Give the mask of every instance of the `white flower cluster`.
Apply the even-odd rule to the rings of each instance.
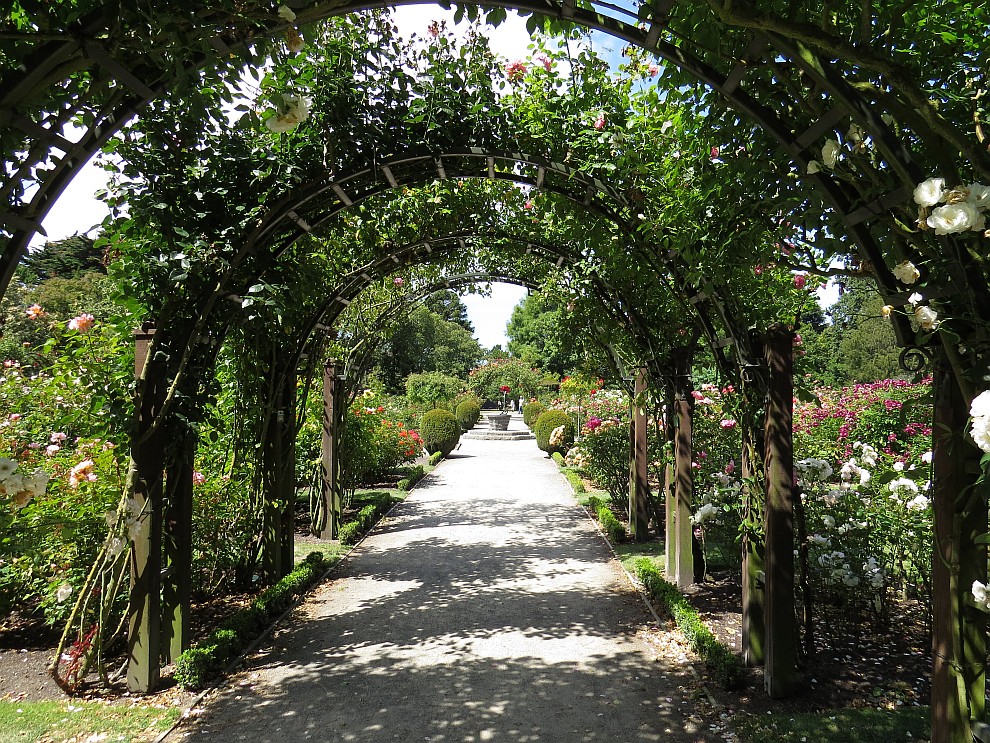
[[[905,477],[901,477],[893,480],[888,484],[891,494],[892,499],[904,505],[908,510],[919,511],[923,511],[930,507],[931,503],[929,498],[921,492],[917,482]]]
[[[971,591],[976,605],[981,611],[990,612],[990,591],[987,586],[977,580],[972,583]]]
[[[833,470],[830,464],[825,460],[814,458],[806,458],[795,462],[794,467],[797,473],[799,484],[803,487],[808,487],[815,482],[823,482],[833,475]]]
[[[885,576],[882,566],[879,565],[874,557],[870,555],[863,565],[863,569],[864,575],[871,588],[876,589],[880,589],[884,586]]]
[[[913,194],[915,203],[920,206],[919,227],[933,229],[937,235],[953,234],[969,231],[985,232],[986,228],[986,214],[990,207],[990,187],[979,183],[972,183],[965,187],[961,185],[946,190],[944,178],[930,178],[917,186]]]
[[[853,445],[853,449],[859,451],[859,460],[863,466],[872,467],[876,466],[878,455],[877,450],[869,444],[857,441]]]
[[[39,469],[32,473],[28,474],[17,472],[18,464],[15,460],[0,457],[0,494],[5,494],[12,497],[13,509],[18,510],[28,505],[32,499],[41,496],[45,492],[50,476],[43,470]]]
[[[264,120],[266,127],[273,132],[280,133],[289,131],[308,119],[310,114],[310,101],[305,97],[289,94],[283,94],[284,110],[277,115]]]
[[[692,524],[698,525],[703,523],[716,515],[719,511],[718,507],[711,503],[706,503],[700,507],[696,513],[691,517]]]
[[[990,390],[980,393],[971,403],[970,413],[972,420],[970,434],[979,448],[985,452],[990,452]]]
[[[852,457],[840,469],[841,488],[848,489],[855,486],[853,481],[858,479],[858,485],[865,485],[871,479],[871,473],[866,469],[858,464],[856,458]]]
[[[574,446],[565,454],[565,465],[570,467],[581,468],[587,467],[590,462],[589,458],[584,450],[579,446]]]
[[[553,429],[549,438],[549,445],[553,447],[560,446],[563,442],[566,429],[565,424]]]
[[[818,563],[824,568],[830,571],[828,579],[831,583],[839,584],[840,583],[848,587],[854,587],[860,584],[860,579],[851,568],[850,563],[846,561],[846,556],[844,552],[840,551],[835,551],[823,554],[818,557]]]

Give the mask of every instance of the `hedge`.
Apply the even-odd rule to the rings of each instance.
[[[695,610],[675,586],[664,579],[651,559],[643,557],[636,562],[636,574],[659,610],[671,617],[719,684],[727,690],[739,688],[745,684],[744,669],[740,658],[716,638],[700,618]]]
[[[602,526],[609,538],[614,542],[620,542],[625,540],[626,536],[625,528],[617,518],[605,502],[596,496],[592,496],[588,499],[587,506],[595,516]]]
[[[212,633],[195,646],[183,652],[176,658],[174,677],[176,682],[185,689],[200,689],[217,676],[260,635],[262,631],[315,583],[327,567],[323,553],[314,550],[289,574],[267,589],[247,607],[236,612],[222,621]]]
[[[430,456],[429,461],[430,466],[435,466],[444,458],[443,451],[437,451]]]
[[[408,491],[421,479],[426,475],[425,471],[422,465],[416,465],[409,468],[407,476],[398,482],[397,487],[400,491]],[[431,463],[434,456],[440,455],[441,459],[443,455],[442,452],[436,452],[431,458]]]

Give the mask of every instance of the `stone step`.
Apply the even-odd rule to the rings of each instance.
[[[533,440],[535,437],[531,432],[522,430],[513,430],[501,431],[493,430],[481,427],[476,427],[470,431],[463,433],[461,437],[465,439],[492,440]]]

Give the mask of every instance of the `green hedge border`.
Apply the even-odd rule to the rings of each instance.
[[[692,649],[697,653],[718,683],[727,690],[738,689],[745,685],[745,674],[741,659],[724,644],[719,641],[702,621],[697,612],[675,586],[664,579],[653,561],[644,557],[635,562],[636,575],[659,610],[671,617],[688,641]]]
[[[612,511],[606,503],[600,498],[596,496],[589,496],[587,503],[587,507],[599,522],[609,539],[617,543],[625,541],[626,537],[626,531],[624,525],[617,519]]]
[[[211,680],[221,675],[230,663],[249,647],[252,642],[300,596],[304,594],[324,573],[329,566],[323,553],[314,550],[292,572],[267,589],[247,607],[236,612],[222,621],[212,633],[193,647],[176,657],[174,679],[182,688],[190,690],[201,689]]]

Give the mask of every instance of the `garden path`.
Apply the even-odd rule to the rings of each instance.
[[[594,743],[691,742],[716,740],[697,716],[689,668],[659,655],[649,641],[652,618],[551,460],[530,441],[465,441],[388,516],[276,634],[271,644],[204,704],[202,712],[170,736],[170,740],[378,742],[382,741]]]

